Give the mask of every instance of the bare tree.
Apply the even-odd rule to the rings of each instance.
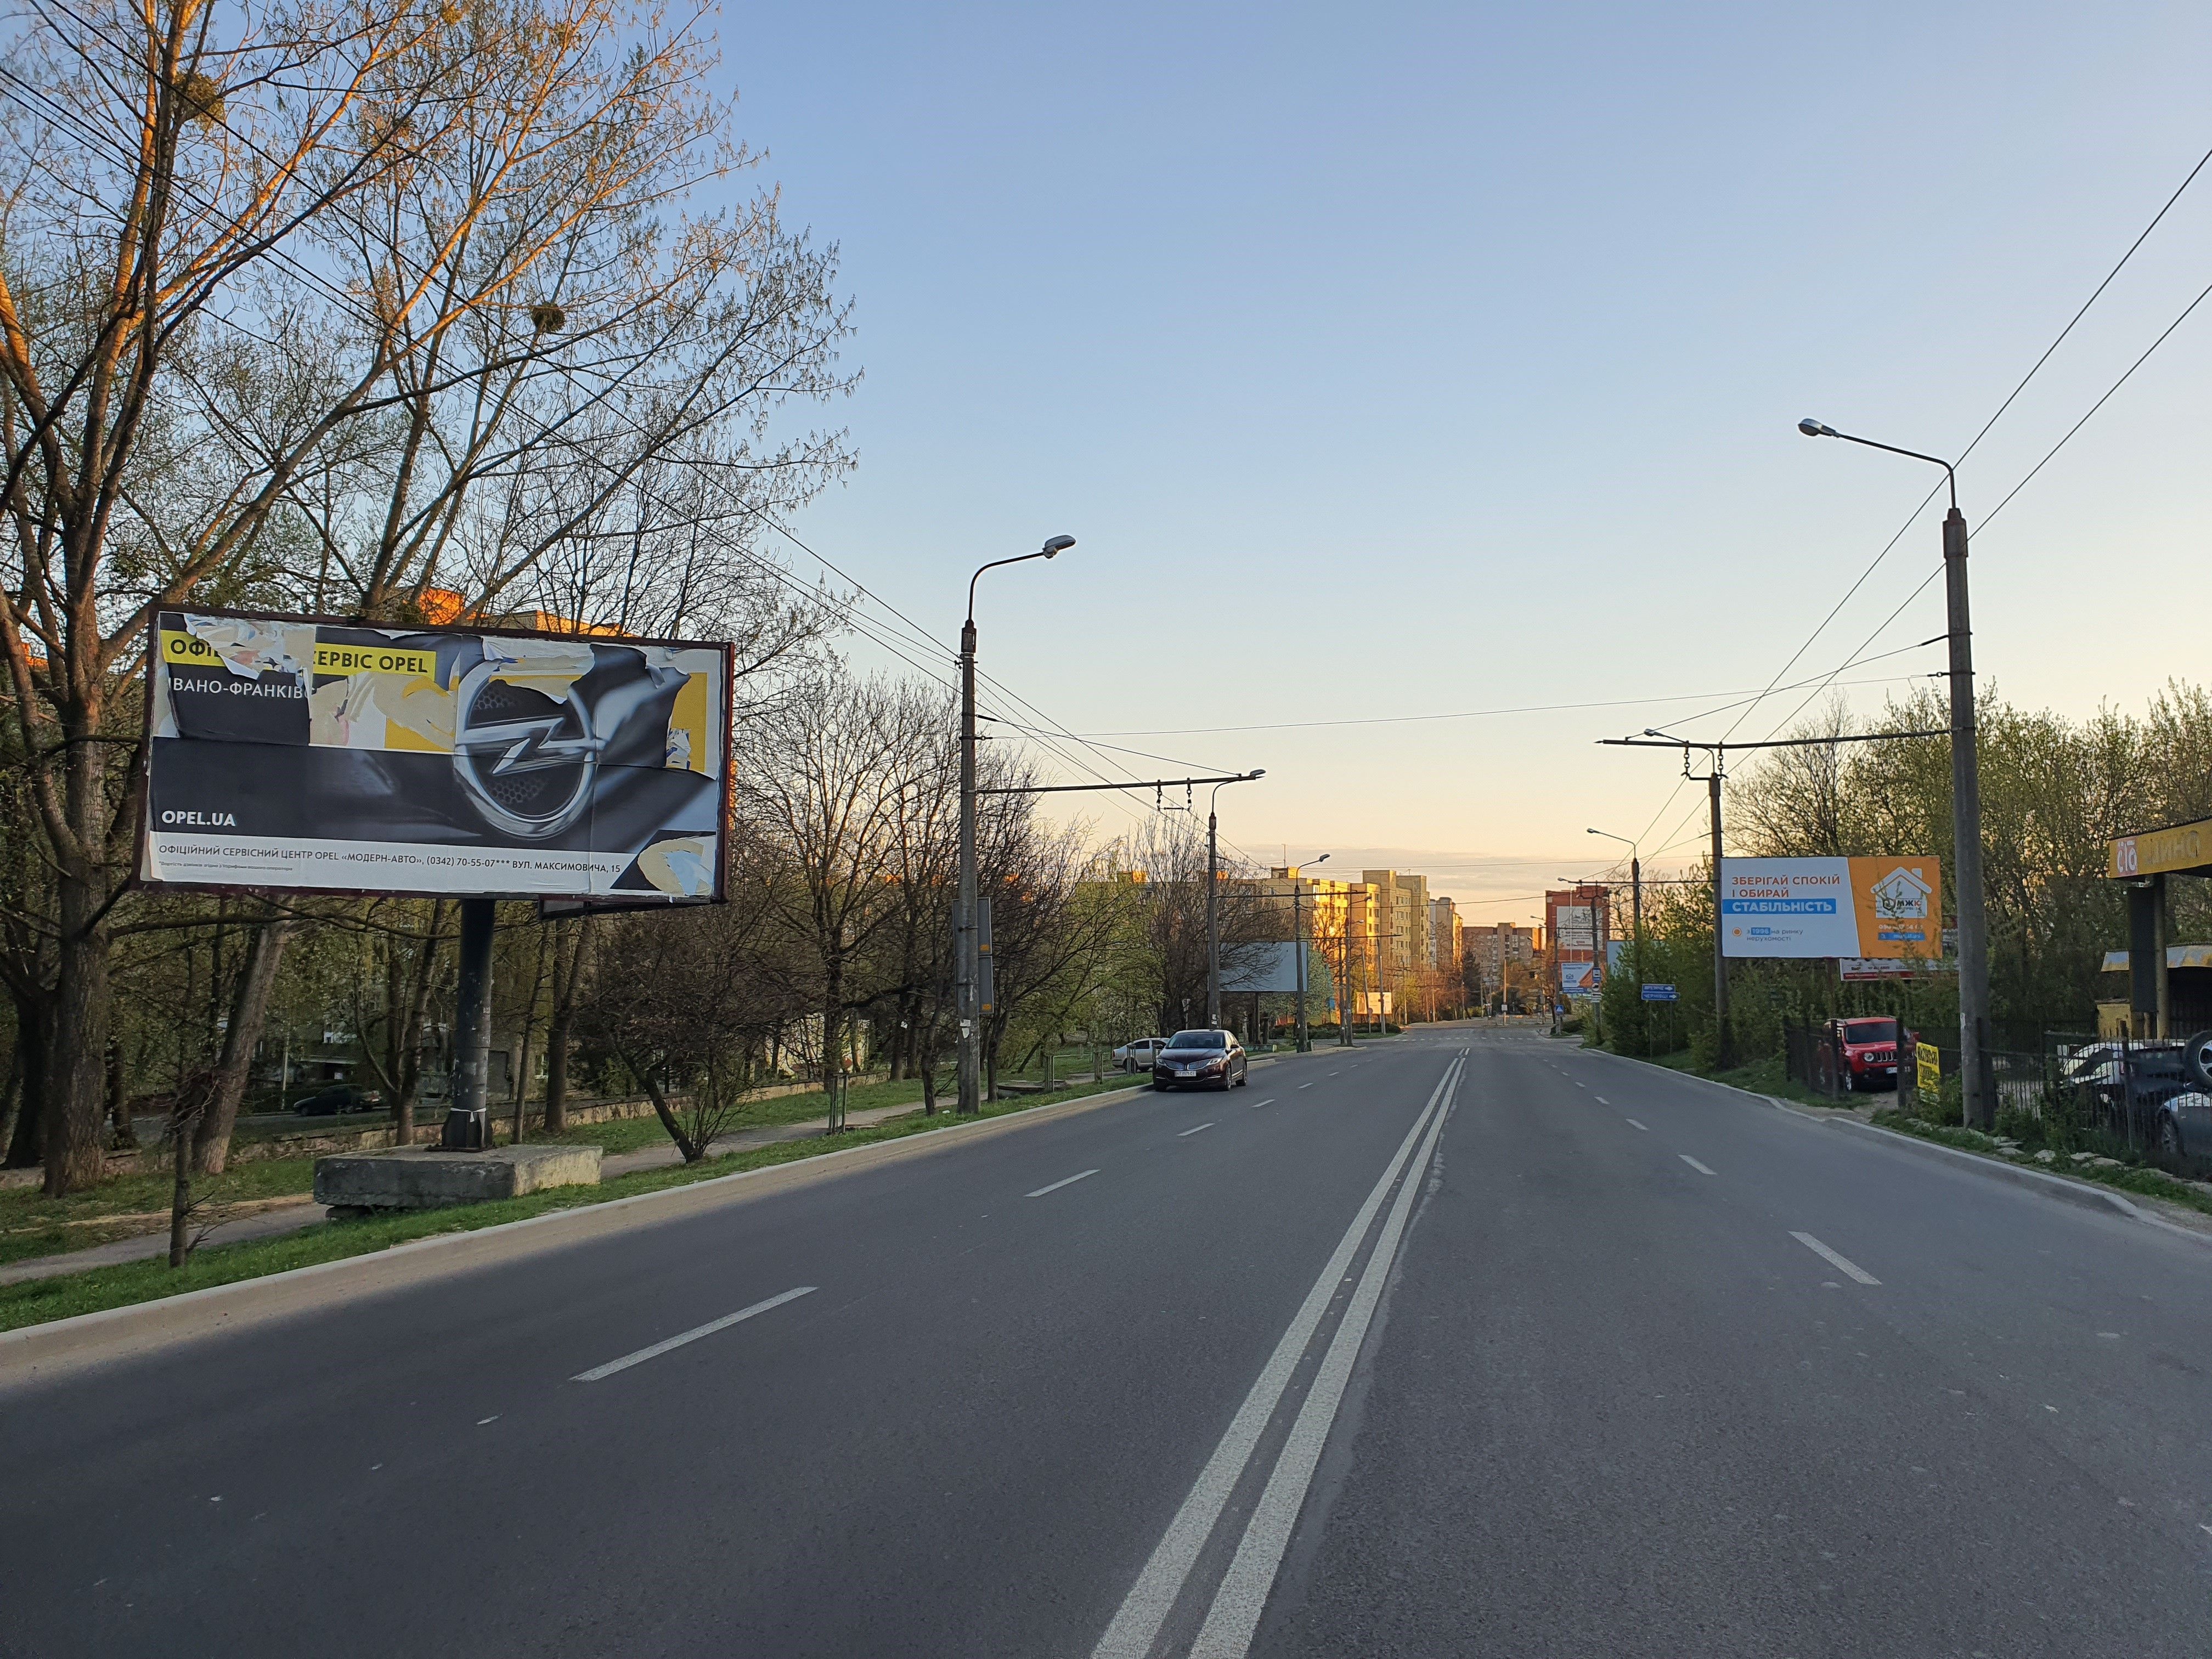
[[[805,974],[792,972],[791,942],[767,926],[765,884],[732,878],[729,904],[666,913],[599,918],[600,988],[581,1015],[581,1026],[635,1078],[686,1164],[704,1159],[744,1103],[747,1091],[758,1078],[769,1039],[804,1012],[808,999]]]
[[[416,617],[441,582],[481,612],[527,584],[555,549],[638,544],[671,520],[720,525],[734,499],[759,514],[802,497],[843,464],[837,435],[763,446],[774,407],[836,389],[832,259],[776,226],[772,194],[721,216],[674,217],[687,191],[745,161],[723,137],[728,109],[703,94],[704,31],[601,0],[245,0],[225,11],[204,0],[134,8],[107,3],[31,11],[7,71],[15,96],[0,124],[0,422],[8,467],[0,501],[11,529],[0,588],[0,657],[36,820],[55,871],[45,1133],[49,1192],[98,1177],[112,913],[138,822],[144,763],[119,702],[155,610],[190,599],[258,599],[287,591],[348,604],[373,617]],[[708,506],[683,505],[684,477],[714,481]]]
[[[942,774],[933,757],[943,722],[942,699],[878,678],[855,679],[838,671],[811,674],[793,694],[737,726],[734,773],[740,830],[780,852],[781,865],[759,874],[766,908],[811,950],[817,967],[823,1075],[833,1133],[843,1127],[842,1075],[847,1018],[878,993],[867,974],[902,915],[896,884],[902,858],[893,827],[901,821],[900,799],[919,788],[942,789]]]

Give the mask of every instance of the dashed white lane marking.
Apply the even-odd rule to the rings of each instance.
[[[1039,1198],[1095,1175],[1099,1172],[1096,1168],[1066,1177],[1025,1194],[1029,1199]]]
[[[1214,1127],[1214,1121],[1209,1121],[1179,1133],[1177,1138],[1184,1138],[1201,1132]]]
[[[1297,1085],[1301,1089],[1310,1088],[1316,1085],[1314,1082],[1308,1082]]]
[[[1600,1104],[1610,1104],[1604,1097],[1599,1096],[1594,1096],[1594,1099]]]
[[[817,1287],[802,1285],[575,1376],[571,1380],[587,1382],[595,1382],[811,1293]]]
[[[1633,1118],[1628,1118],[1624,1120],[1632,1127],[1640,1131],[1649,1132],[1647,1127]]]
[[[1862,1285],[1878,1285],[1881,1281],[1808,1233],[1793,1231],[1790,1236],[1846,1275]]]
[[[1714,1175],[1715,1171],[1695,1158],[1686,1154],[1680,1154],[1681,1160],[1699,1173],[1710,1176]]]
[[[1258,1101],[1249,1103],[1247,1108],[1255,1109],[1273,1103],[1273,1097]]]

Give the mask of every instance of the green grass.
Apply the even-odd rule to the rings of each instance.
[[[13,1329],[381,1250],[416,1238],[471,1231],[557,1210],[569,1209],[942,1128],[967,1121],[947,1111],[933,1117],[915,1113],[833,1138],[813,1137],[750,1148],[691,1166],[677,1165],[640,1171],[589,1188],[560,1188],[514,1200],[360,1221],[324,1222],[281,1237],[200,1249],[181,1269],[171,1270],[161,1259],[120,1265],[0,1288],[0,1330]],[[1128,1085],[1124,1079],[986,1104],[980,1116],[992,1119]],[[118,1181],[98,1189],[101,1195],[125,1183]],[[818,1115],[820,1096],[786,1097],[813,1100]],[[659,1133],[657,1120],[642,1120]]]
[[[1630,1057],[1648,1059],[1650,1063],[1754,1093],[1772,1096],[1796,1103],[1832,1109],[1850,1109],[1859,1097],[1826,1097],[1787,1078],[1784,1061],[1778,1056],[1769,1056],[1718,1073],[1698,1066],[1686,1048],[1663,1054]]]
[[[166,1230],[173,1178],[168,1170],[119,1176],[84,1192],[59,1199],[47,1199],[37,1187],[0,1189],[0,1264],[82,1249],[118,1238]],[[235,1163],[224,1176],[194,1182],[194,1196],[219,1204],[305,1193],[312,1188],[313,1158]]]

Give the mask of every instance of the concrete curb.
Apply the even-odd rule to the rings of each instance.
[[[1149,1085],[1135,1085],[1068,1101],[762,1168],[542,1214],[462,1232],[441,1233],[380,1250],[0,1333],[0,1391],[52,1380],[65,1372],[461,1273],[619,1231],[660,1224],[870,1168],[933,1154],[1124,1101]]]
[[[1655,1064],[1638,1057],[1592,1048],[1585,1051],[1700,1084],[1776,1109],[1802,1121],[1879,1137],[1885,1143],[1928,1155],[2077,1206],[2104,1213],[2115,1213],[2210,1247],[2212,1236],[2177,1224],[2149,1212],[2109,1188],[1936,1142],[1849,1117],[1819,1116],[1781,1098]]]

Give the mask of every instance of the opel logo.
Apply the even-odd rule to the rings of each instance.
[[[573,683],[561,700],[496,678],[507,664],[488,660],[468,672],[456,690],[453,761],[457,779],[473,805],[492,828],[524,839],[542,840],[559,834],[576,822],[590,801],[604,739],[593,732],[591,714]]]

